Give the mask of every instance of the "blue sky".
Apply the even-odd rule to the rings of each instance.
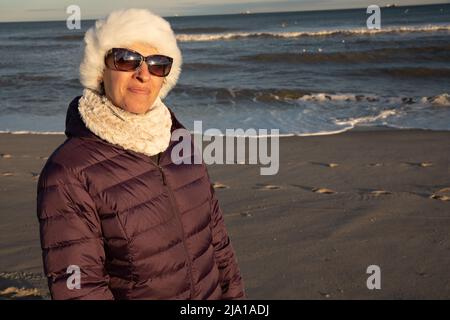
[[[292,11],[356,8],[366,7],[371,4],[377,4],[381,6],[392,3],[400,5],[409,5],[439,3],[449,3],[450,1],[430,0],[391,0],[381,1],[373,0],[369,1],[361,0],[282,0],[278,1],[272,0],[188,0],[165,0],[161,1],[149,0],[114,0],[104,1],[82,0],[41,0],[37,1],[27,0],[0,0],[0,22],[13,21],[65,20],[67,18],[66,9],[69,5],[78,5],[81,9],[82,19],[95,19],[104,16],[114,9],[137,7],[150,9],[161,16],[220,14],[226,14],[237,13],[245,11],[258,12]]]

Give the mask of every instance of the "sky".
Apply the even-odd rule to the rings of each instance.
[[[373,0],[283,0],[225,0],[165,0],[161,1],[149,0],[113,0],[105,1],[83,0],[0,0],[0,22],[17,21],[31,21],[64,20],[71,14],[66,13],[67,7],[71,5],[79,5],[81,13],[81,19],[95,19],[103,17],[113,10],[133,7],[140,8],[147,8],[160,15],[165,17],[178,15],[182,16],[220,14],[230,14],[248,11],[255,13],[264,12],[297,11],[355,8],[362,8],[372,4],[382,6],[393,3],[400,5],[414,5],[438,3],[450,3],[450,0],[387,0],[383,1]]]

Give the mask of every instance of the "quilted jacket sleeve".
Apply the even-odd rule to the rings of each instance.
[[[75,173],[59,164],[54,162],[48,162],[41,173],[38,184],[37,197],[37,213],[40,225],[40,233],[44,270],[47,277],[52,299],[114,299],[108,285],[109,278],[104,268],[105,256],[101,228],[94,202]]]
[[[220,273],[220,280],[223,294],[222,299],[226,300],[235,299],[246,299],[243,282],[238,265],[237,259],[225,226],[223,215],[214,191],[212,184],[210,185],[212,214],[211,225],[213,236],[213,243],[215,250],[215,255],[218,265]]]

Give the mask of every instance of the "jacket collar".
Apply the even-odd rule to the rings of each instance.
[[[116,148],[123,149],[119,146],[114,145],[102,139],[89,130],[84,123],[79,113],[78,108],[78,102],[81,96],[76,96],[69,105],[66,116],[66,122],[65,135],[69,138],[82,138],[86,139],[93,140],[104,143]],[[173,147],[178,141],[173,141],[171,140],[167,149],[161,154],[160,161],[161,165],[165,164],[170,163],[170,153]],[[167,107],[170,112],[172,121],[171,132],[172,134],[175,129],[186,129],[178,120],[171,109]],[[126,151],[129,152],[143,159],[148,162],[149,161],[149,157],[143,154],[129,150]]]

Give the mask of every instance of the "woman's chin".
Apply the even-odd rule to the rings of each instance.
[[[137,114],[143,114],[150,110],[152,105],[153,104],[147,103],[138,103],[134,102],[129,104],[126,103],[123,109],[129,112]]]
[[[155,103],[156,99],[152,99],[151,102],[148,98],[144,99],[138,99],[134,98],[128,104],[126,100],[125,103],[126,108],[123,108],[129,112],[138,113],[140,114],[145,113],[151,109]]]

